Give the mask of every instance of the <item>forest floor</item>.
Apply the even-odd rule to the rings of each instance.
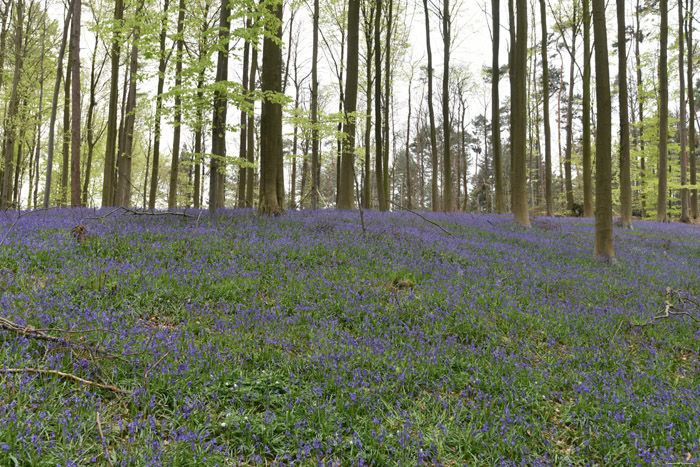
[[[593,219],[535,218],[529,231],[516,226],[509,215],[424,214],[431,222],[410,213],[364,213],[364,230],[358,212],[290,212],[278,218],[259,217],[251,211],[225,211],[212,220],[205,214],[147,216],[123,211],[58,209],[44,212],[0,215],[0,466],[269,465],[482,466],[503,465],[662,465],[700,462],[700,326],[700,229],[695,226],[637,222],[633,231],[614,229],[618,265],[597,264],[593,259]]]

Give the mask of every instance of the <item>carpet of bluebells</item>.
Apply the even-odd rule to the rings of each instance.
[[[661,465],[700,462],[700,324],[681,314],[649,321],[664,308],[666,286],[694,297],[700,295],[700,231],[698,226],[637,222],[633,231],[615,228],[616,266],[593,261],[593,219],[536,218],[528,230],[515,226],[510,215],[424,214],[443,229],[411,213],[364,213],[365,232],[358,212],[291,212],[276,218],[259,217],[249,210],[224,211],[214,218],[189,210],[191,217],[135,215],[125,211],[60,209],[50,211],[0,214],[0,316],[24,328],[39,329],[60,341],[41,340],[30,332],[0,330],[0,465],[35,466],[249,465],[322,466]],[[21,369],[53,370],[124,390],[124,394],[51,373],[38,374]],[[675,308],[700,316],[690,301]]]

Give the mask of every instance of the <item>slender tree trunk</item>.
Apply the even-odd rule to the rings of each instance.
[[[582,117],[583,135],[582,139],[583,165],[583,213],[584,217],[592,217],[594,213],[593,200],[591,140],[590,95],[591,64],[590,59],[591,54],[590,35],[590,9],[589,4],[590,0],[583,0],[583,46],[584,50],[583,77],[583,100]]]
[[[209,198],[209,210],[212,215],[224,205],[221,195],[220,185],[223,184],[222,162],[226,154],[226,130],[227,100],[225,94],[218,89],[214,93],[214,104],[213,108],[211,152]],[[228,0],[222,0],[220,10],[219,41],[223,43],[217,58],[216,83],[221,83],[228,80],[228,65],[230,22],[230,4]]]
[[[282,105],[267,98],[262,102],[261,121],[261,145],[260,198],[259,213],[269,215],[277,215],[284,211],[284,188],[282,166],[283,157],[282,136]],[[263,54],[261,72],[261,89],[264,94],[273,93],[281,93],[281,87],[282,83],[281,70],[282,59],[280,45],[271,38],[281,39],[281,27],[283,15],[282,0],[279,0],[272,5],[270,13],[275,16],[276,22],[268,20],[266,27],[267,32],[263,44]]]
[[[358,75],[359,69],[359,30],[360,0],[350,0],[348,12],[348,33],[346,83],[344,108],[345,112],[343,131],[346,139],[343,145],[342,157],[340,171],[340,184],[338,190],[338,209],[354,209],[353,189],[354,179],[354,159],[356,124],[356,118],[354,114],[357,109]]]
[[[63,133],[61,181],[59,203],[60,206],[66,206],[68,194],[68,185],[70,165],[70,150],[71,134],[70,127],[71,105],[70,103],[72,74],[71,70],[73,59],[73,55],[74,49],[71,41],[68,57],[69,68],[66,73],[66,78],[64,84],[64,98],[63,121]]]
[[[0,16],[1,20],[0,25],[0,90],[2,90],[4,77],[4,67],[5,51],[7,32],[9,28],[8,21],[11,16],[11,8],[14,4],[14,2],[5,2],[5,8]],[[42,45],[42,51],[44,49]]]
[[[184,25],[185,1],[180,0],[178,8],[177,38],[176,42],[175,83],[176,91],[174,99],[174,120],[172,157],[168,198],[168,209],[175,209],[177,206],[178,184],[180,151],[181,127],[182,116],[181,95],[180,88],[182,84],[182,67],[184,43]],[[225,164],[222,158],[220,162],[220,171],[225,171]],[[226,177],[221,177],[222,184]]]
[[[412,109],[411,105],[412,89],[412,85],[414,74],[414,69],[412,66],[408,86],[408,112],[407,119],[406,142],[406,148],[405,152],[406,162],[406,177],[407,199],[407,208],[412,211],[413,207],[413,191],[411,175],[411,166],[410,162],[411,158],[410,149],[410,139],[411,117]]]
[[[621,222],[623,227],[630,229],[632,228],[632,201],[630,157],[630,137],[628,107],[627,70],[627,60],[625,15],[624,0],[617,0],[618,50],[618,65],[620,134],[620,184]]]
[[[54,152],[55,124],[57,113],[60,85],[63,74],[63,62],[71,20],[75,0],[71,0],[71,3],[68,8],[65,19],[62,39],[57,60],[58,68],[55,80],[51,114],[49,126],[47,166],[46,180],[43,203],[43,208],[49,208],[52,179],[53,157]]]
[[[595,53],[596,85],[597,126],[596,149],[596,193],[594,258],[606,262],[615,262],[615,255],[613,243],[612,204],[612,179],[611,170],[612,162],[611,145],[611,103],[605,10],[605,0],[592,0]]]
[[[114,15],[114,23],[115,29],[113,33],[111,55],[111,75],[108,114],[106,143],[105,154],[105,164],[103,182],[103,189],[102,206],[110,206],[114,205],[114,187],[116,182],[114,169],[116,161],[117,123],[118,98],[119,88],[118,82],[119,74],[119,62],[121,51],[121,35],[120,31],[124,10],[123,0],[115,0]]]
[[[696,151],[696,141],[695,122],[693,117],[695,112],[695,99],[693,81],[693,64],[694,46],[692,37],[694,12],[694,4],[693,0],[686,0],[686,33],[688,60],[687,61],[688,103],[690,112],[688,123],[688,147],[690,159],[690,184],[695,186],[697,182]],[[698,210],[698,190],[692,188],[690,198],[690,216],[694,219],[698,219],[699,215]]]
[[[241,161],[246,160],[247,156],[247,134],[246,136],[247,112],[242,108],[240,117],[241,121],[241,127],[239,149],[239,157]],[[247,169],[243,164],[239,169],[238,193],[237,200],[237,207],[242,208],[247,207],[245,201],[246,185],[247,181],[246,179]],[[244,93],[248,93],[250,42],[246,41],[244,45],[243,62],[242,88]],[[249,18],[246,22],[247,27],[251,28],[251,22]]]
[[[45,10],[43,18],[42,38],[41,43],[40,76],[40,92],[38,110],[36,133],[36,140],[34,161],[35,167],[34,171],[35,181],[33,186],[34,208],[37,209],[36,199],[38,191],[39,177],[39,163],[41,144],[42,128],[43,100],[44,90],[45,70],[44,66],[45,56],[45,43],[47,28],[48,4],[48,0],[46,0]],[[31,209],[32,190],[30,186],[28,209]],[[0,50],[5,49],[0,43]],[[2,66],[0,63],[0,70]]]
[[[81,0],[75,0],[72,29],[71,45],[73,49],[72,52],[72,132],[71,155],[71,207],[81,207],[80,165],[81,147],[81,109],[80,102],[81,98],[80,59],[80,42],[81,14],[82,4]]]
[[[567,107],[566,145],[564,167],[565,175],[567,210],[572,213],[574,202],[571,166],[571,162],[573,147],[573,106],[574,92],[575,70],[576,44],[576,28],[572,29],[572,35],[570,72],[569,91]],[[573,22],[576,23],[576,11],[574,8],[574,18]]]
[[[428,104],[430,132],[432,173],[431,182],[431,207],[434,212],[439,211],[440,205],[438,186],[438,163],[436,133],[433,103],[433,93],[432,78],[433,74],[432,57],[432,52],[430,42],[429,9],[427,0],[423,0],[426,29],[426,47],[428,64],[427,73],[428,97]]]
[[[383,160],[383,184],[385,200],[387,200],[387,209],[389,209],[390,192],[389,155],[389,149],[390,141],[394,140],[390,135],[389,128],[391,122],[393,125],[393,114],[390,109],[392,99],[391,90],[392,79],[391,76],[391,45],[393,29],[393,0],[388,0],[388,11],[386,17],[386,22],[385,57],[385,67],[384,72],[385,76],[384,85],[384,98],[383,107],[384,111],[383,134],[383,141],[384,146],[382,154]],[[393,178],[393,165],[391,177]]]
[[[668,0],[660,0],[659,8],[661,17],[660,34],[659,81],[659,138],[658,149],[659,153],[658,174],[657,221],[667,222],[669,220],[667,216],[667,198],[668,186],[667,182],[668,166],[668,151],[667,147],[668,131],[668,62],[667,57],[668,53]]]
[[[125,118],[123,134],[124,141],[123,148],[119,155],[119,168],[117,194],[116,201],[119,206],[131,206],[133,145],[136,103],[136,83],[138,67],[138,43],[140,35],[140,28],[138,19],[133,29],[132,49],[130,54],[128,95],[126,99]],[[136,17],[138,18],[144,5],[143,0],[141,0],[137,8]]]
[[[679,63],[680,101],[680,117],[679,128],[680,150],[681,150],[680,159],[681,171],[680,169],[681,181],[681,212],[680,221],[686,223],[690,222],[688,200],[689,202],[688,189],[683,187],[687,185],[688,155],[686,148],[686,123],[687,117],[686,112],[684,62],[684,37],[683,28],[684,24],[683,5],[681,0],[678,0],[678,17],[679,53],[678,57]],[[687,84],[692,87],[692,81]]]
[[[319,21],[319,0],[314,0],[313,22],[312,67],[311,115],[312,131],[312,152],[311,175],[311,209],[318,209],[320,175],[319,133],[317,128],[318,122],[318,51],[319,45],[318,41]]]
[[[496,213],[501,214],[505,214],[507,210],[506,202],[504,194],[502,160],[501,138],[500,125],[500,102],[499,89],[500,75],[499,62],[500,32],[500,0],[492,0],[493,31],[491,83],[492,87],[492,143],[494,164],[495,194]]]
[[[155,116],[154,129],[153,155],[152,170],[148,206],[151,210],[155,209],[159,176],[160,150],[161,126],[161,121],[163,94],[167,61],[165,50],[167,33],[167,17],[169,5],[169,0],[165,0],[164,3],[159,41],[159,61]]]
[[[198,210],[201,206],[200,200],[203,186],[201,173],[203,156],[203,133],[204,117],[203,112],[204,110],[203,105],[198,104],[196,114],[195,144],[194,153],[195,151],[194,172],[194,180],[193,195],[194,207]],[[203,102],[204,96],[204,87],[205,71],[204,68],[199,72],[197,84],[197,94],[199,102]],[[200,59],[202,59],[204,52],[200,47]]]
[[[372,205],[371,200],[371,129],[372,123],[371,119],[373,78],[372,77],[372,62],[374,50],[372,46],[372,34],[375,10],[374,3],[370,3],[369,12],[363,9],[364,15],[364,29],[366,48],[366,101],[365,134],[365,155],[363,163],[364,170],[362,203],[364,209],[370,209]]]
[[[248,115],[248,119],[246,128],[247,136],[247,159],[248,165],[246,179],[246,207],[254,208],[254,203],[255,171],[254,167],[255,157],[255,136],[254,107],[252,97],[249,97],[249,104],[251,105],[251,110]],[[257,56],[258,54],[257,49],[253,48],[251,60],[250,75],[248,83],[249,89],[249,96],[255,91],[256,85],[257,70],[258,64]]]
[[[638,130],[639,138],[638,142],[640,153],[640,184],[641,210],[642,218],[646,217],[646,202],[645,183],[646,159],[644,153],[645,149],[644,130],[644,105],[643,86],[640,48],[641,40],[640,12],[641,12],[640,0],[637,0],[635,15],[636,22],[635,39],[635,55],[637,75],[637,92],[639,116],[639,126]]]
[[[444,196],[443,203],[443,210],[446,212],[454,211],[454,201],[452,177],[452,166],[450,136],[451,128],[449,112],[449,84],[450,68],[451,24],[449,0],[443,0],[443,10],[442,14],[443,26],[443,78],[442,83],[443,87],[442,94],[443,138],[444,151],[443,158],[443,167],[444,185],[443,192]]]
[[[553,216],[554,214],[552,183],[551,139],[550,117],[549,113],[550,109],[550,83],[548,57],[548,36],[545,0],[539,0],[540,6],[542,34],[542,53],[543,83],[543,109],[545,148],[545,171],[544,175],[545,189],[545,199],[547,216]]]
[[[376,13],[374,27],[374,44],[375,76],[374,81],[375,93],[375,173],[379,208],[380,212],[388,210],[388,204],[385,197],[384,184],[385,171],[383,165],[383,160],[382,151],[383,147],[382,140],[382,123],[381,100],[382,92],[381,85],[382,81],[381,68],[381,30],[382,2],[378,1],[376,8]]]
[[[88,110],[86,119],[87,143],[88,148],[87,159],[85,166],[85,173],[82,192],[82,202],[85,207],[89,204],[88,195],[88,191],[91,174],[91,168],[93,160],[94,148],[96,144],[94,128],[94,112],[97,104],[96,97],[96,90],[98,82],[102,72],[102,66],[97,74],[96,63],[97,54],[93,53],[91,62],[90,89]],[[97,50],[100,37],[96,33],[95,38],[95,50]]]

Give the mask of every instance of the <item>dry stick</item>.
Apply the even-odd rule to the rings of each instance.
[[[425,221],[433,225],[434,225],[447,234],[453,237],[453,234],[442,227],[442,226],[435,222],[428,219],[419,213],[407,208],[400,205],[390,200],[388,200],[388,202],[395,206],[399,208],[407,211],[421,218]]]
[[[144,374],[144,389],[148,390],[148,375],[150,371],[161,363],[163,359],[167,357],[171,351],[167,351],[164,355],[160,357],[158,361],[157,361],[146,370]]]
[[[101,424],[99,411],[96,411],[96,420],[98,429],[101,439],[103,446],[105,457],[110,465],[110,466],[114,467],[107,447]]]
[[[355,193],[358,206],[360,215],[362,231],[364,235],[366,232],[366,228],[364,220],[364,216],[363,212],[362,203],[360,202],[359,193],[360,193],[359,189],[359,185],[357,179],[355,169],[353,164],[353,175],[355,187],[356,192]]]
[[[193,216],[188,214],[185,212],[163,211],[164,212],[147,211],[143,211],[129,208],[125,207],[121,207],[121,209],[132,214],[137,215],[146,215],[159,216],[168,215],[181,216],[189,218],[193,218]]]
[[[38,330],[28,326],[21,326],[5,318],[0,317],[0,329],[5,330],[31,338],[41,340],[43,340],[85,350],[90,349],[102,355],[117,359],[129,363],[129,361],[122,356],[111,353],[103,349],[97,347],[74,343],[67,339],[53,336],[46,334],[41,330]]]
[[[94,216],[86,217],[83,219],[90,219],[103,220],[110,216],[121,209],[122,208],[119,207],[115,208],[106,214],[101,216]]]
[[[0,372],[9,373],[32,373],[57,376],[72,380],[89,386],[92,386],[107,390],[121,394],[129,395],[132,393],[114,386],[107,385],[84,379],[69,373],[66,373],[54,370],[50,370],[31,368],[10,368],[8,369],[1,369]]]

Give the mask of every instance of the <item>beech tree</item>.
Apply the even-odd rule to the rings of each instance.
[[[512,207],[515,221],[525,227],[529,227],[530,223],[528,209],[526,159],[527,134],[527,98],[526,93],[527,71],[526,67],[527,53],[527,0],[516,0],[515,24],[511,23],[511,28],[515,29],[515,41],[512,51],[513,56],[512,61],[513,66],[511,84],[512,121],[511,128],[511,191]]]
[[[667,59],[668,53],[668,0],[660,0],[659,4],[660,16],[660,33],[659,78],[659,85],[658,89],[659,101],[659,118],[658,165],[657,216],[658,221],[666,222],[669,220],[667,214],[667,195],[668,185],[667,181],[668,167],[668,67]]]
[[[621,223],[624,228],[632,228],[632,200],[630,166],[630,138],[628,108],[626,33],[624,0],[617,0],[617,18],[618,34],[617,41],[618,63],[619,103],[620,135],[620,140],[619,144],[620,152],[619,156],[620,170],[619,174],[620,180]]]

